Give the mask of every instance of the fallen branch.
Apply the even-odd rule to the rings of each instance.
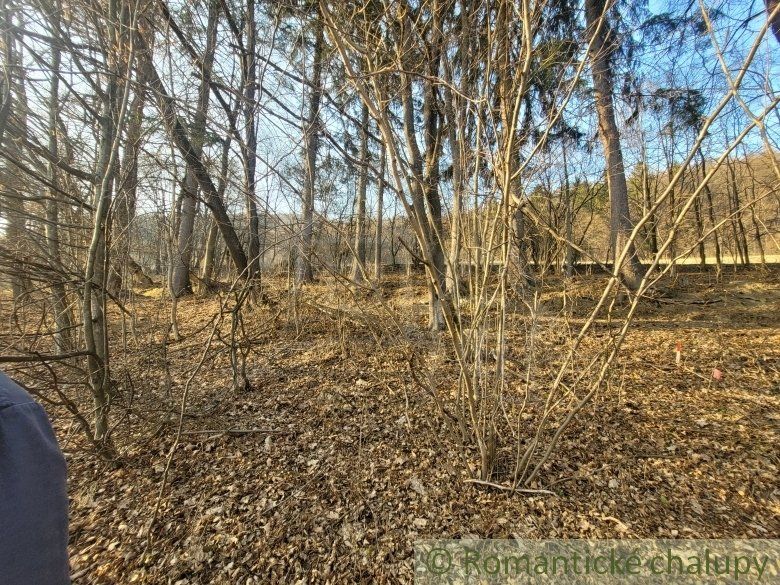
[[[258,433],[273,434],[289,434],[293,431],[270,429],[265,429],[259,428],[257,429],[218,429],[204,430],[182,431],[181,434],[186,435],[213,434],[218,434],[241,435]]]
[[[719,303],[723,302],[723,298],[713,299],[702,299],[698,300],[694,299],[690,300],[683,300],[659,298],[652,299],[656,301],[656,302],[664,304],[681,305],[710,305]]]
[[[88,351],[74,351],[74,352],[59,354],[42,354],[31,352],[31,355],[15,355],[17,356],[0,355],[0,363],[11,363],[34,362],[60,361],[77,357],[94,355],[93,353]]]
[[[467,479],[463,482],[486,486],[506,491],[515,492],[526,494],[545,495],[557,495],[556,493],[548,490],[541,489],[515,488],[508,486],[477,479]]]

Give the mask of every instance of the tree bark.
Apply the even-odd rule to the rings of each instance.
[[[365,103],[362,107],[360,132],[361,136],[360,143],[360,164],[356,203],[356,213],[353,270],[353,281],[357,284],[361,284],[364,280],[364,272],[366,265],[366,199],[368,175],[368,133],[369,111]]]
[[[319,133],[319,112],[322,89],[321,82],[324,48],[324,28],[321,16],[317,13],[315,23],[315,40],[312,71],[311,87],[307,115],[304,132],[304,144],[305,172],[302,199],[302,208],[303,224],[301,239],[301,248],[296,260],[295,279],[297,283],[311,282],[313,278],[314,235],[313,231],[314,209],[314,193],[316,177],[316,167]]]
[[[696,225],[697,245],[699,256],[699,263],[702,267],[706,265],[706,252],[703,235],[704,235],[704,230],[701,206],[701,201],[698,196],[694,202],[694,212]]]
[[[55,271],[52,275],[51,288],[51,300],[55,324],[54,353],[65,353],[71,350],[71,338],[72,320],[67,301],[60,251],[59,218],[59,177],[57,164],[50,161],[48,171],[50,184],[49,199],[46,204],[46,223],[45,232],[48,260]],[[55,161],[59,158],[57,137],[59,108],[59,78],[61,62],[61,51],[57,42],[52,42],[51,47],[52,62],[51,67],[51,79],[48,126],[49,138],[48,149]],[[51,17],[59,29],[59,1]]]
[[[743,214],[735,168],[736,164],[729,160],[727,164],[733,204],[732,217],[732,222],[735,232],[735,244],[739,251],[743,265],[750,266],[749,248],[747,242],[746,231],[743,220]]]
[[[447,54],[443,58],[447,82],[444,86],[444,113],[447,120],[447,136],[451,152],[453,201],[450,217],[450,231],[449,254],[447,269],[447,286],[450,291],[457,291],[460,285],[460,260],[462,244],[462,227],[461,223],[466,172],[463,157],[466,148],[465,123],[465,109],[460,96],[456,97],[450,85],[453,81],[453,73]],[[460,25],[459,50],[461,54],[467,54],[470,46],[469,39],[470,16],[466,10],[460,14]],[[465,63],[460,76],[459,92],[466,95],[468,80]]]
[[[247,0],[246,17],[245,21],[246,31],[246,46],[241,61],[244,92],[245,141],[241,144],[242,157],[244,161],[244,189],[245,201],[249,223],[249,277],[253,278],[260,269],[260,244],[258,207],[256,199],[256,158],[257,154],[256,101],[257,72],[256,53],[256,17],[255,0]],[[216,5],[216,0],[211,3]]]
[[[655,255],[658,251],[658,235],[657,220],[655,214],[651,211],[655,203],[655,198],[650,188],[650,182],[649,171],[647,165],[643,163],[642,174],[643,203],[645,208],[645,212],[650,214],[646,225],[649,232],[650,242],[650,251]]]
[[[705,184],[704,189],[706,196],[708,207],[708,216],[713,229],[712,233],[714,246],[716,265],[719,274],[722,268],[722,258],[720,240],[717,229],[715,229],[717,224],[715,215],[713,197],[709,184]],[[701,150],[699,150],[699,155],[701,167],[701,175],[703,179],[707,174],[706,167],[706,162],[703,154]]]
[[[565,211],[564,226],[566,242],[565,244],[564,267],[564,274],[566,278],[571,278],[574,274],[575,252],[573,244],[574,196],[570,187],[570,182],[568,168],[568,162],[566,154],[567,150],[567,146],[565,142],[562,146],[563,156]]]
[[[8,160],[21,160],[21,145],[26,135],[26,116],[27,106],[24,88],[23,69],[19,64],[21,60],[16,54],[13,35],[11,31],[14,15],[10,6],[4,2],[0,6],[0,14],[6,24],[2,40],[5,66],[1,67],[5,92],[3,107],[7,109],[4,126],[18,126],[17,132],[9,132],[10,136],[3,135],[6,154],[6,162],[3,169],[4,179],[0,185],[0,210],[3,210],[7,222],[4,246],[13,258],[21,264],[25,261],[27,232],[25,203],[23,198],[24,188],[24,178],[21,170]],[[13,300],[18,302],[29,288],[29,284],[23,275],[23,271],[20,270],[10,276]]]
[[[677,273],[677,251],[675,234],[673,234],[668,247],[669,261],[671,265],[669,272],[670,276],[674,277]],[[668,199],[669,225],[674,225],[677,215],[676,188],[671,188]],[[667,158],[667,178],[671,185],[674,174],[672,158]],[[673,132],[672,130],[672,149],[674,143]]]
[[[426,40],[426,51],[428,55],[427,79],[423,83],[423,132],[425,140],[424,170],[420,177],[419,184],[424,193],[424,202],[427,214],[422,217],[424,222],[427,217],[429,256],[431,264],[428,268],[431,281],[429,285],[429,328],[434,331],[444,329],[445,325],[442,303],[438,290],[446,293],[446,268],[441,198],[439,188],[440,176],[439,165],[442,143],[442,132],[440,107],[433,80],[439,76],[442,46],[439,5],[434,1],[430,40]],[[405,120],[405,127],[407,134],[407,142],[413,143],[413,150],[419,152],[413,133],[413,120]],[[407,87],[408,95],[404,96],[405,105],[409,105],[412,112],[411,91],[411,78],[407,78]]]
[[[112,264],[113,268],[109,277],[109,289],[116,292],[129,287],[128,276],[132,273],[141,285],[148,286],[153,284],[150,278],[144,273],[139,265],[130,258],[131,227],[136,211],[138,176],[138,158],[140,150],[145,91],[137,90],[129,110],[125,143],[113,213],[112,230],[114,246],[117,252]]]
[[[777,8],[780,6],[780,0],[765,0],[769,22],[772,30],[779,44],[780,42],[780,9]]]
[[[167,131],[188,166],[193,172],[205,199],[205,203],[212,213],[237,271],[241,275],[246,276],[247,258],[224,204],[199,154],[194,148],[187,131],[176,113],[175,101],[167,92],[146,50],[147,46],[142,34],[138,34],[136,38],[141,62],[149,81],[149,85],[154,94],[157,107],[160,112]]]
[[[429,295],[429,329],[438,330],[444,326],[441,304],[433,279],[441,279],[444,273],[439,271],[443,258],[440,240],[435,232],[433,214],[429,216],[426,204],[431,202],[438,193],[430,193],[432,180],[424,174],[423,159],[416,139],[415,114],[412,93],[412,77],[404,73],[401,77],[401,85],[404,129],[409,160],[413,178],[411,186],[412,208],[421,233],[422,239],[418,238],[419,244],[428,248],[426,256],[431,263],[426,267],[430,278],[428,285]],[[430,119],[434,114],[433,108],[427,107],[424,115],[425,133],[428,138],[435,129],[435,123]]]
[[[214,270],[216,250],[218,245],[219,227],[214,218],[210,221],[201,268],[201,279],[208,284],[214,277]],[[230,134],[223,140],[220,167],[220,174],[217,187],[220,200],[224,201],[224,196],[227,186],[229,159],[231,139]]]
[[[105,270],[107,250],[106,242],[109,228],[109,211],[113,193],[116,151],[115,147],[117,128],[117,105],[119,89],[118,74],[120,39],[117,29],[119,13],[119,0],[109,0],[106,24],[106,88],[103,94],[103,102],[100,123],[100,152],[95,176],[100,180],[95,184],[93,228],[85,268],[82,313],[85,345],[89,354],[87,361],[94,406],[94,437],[96,442],[104,447],[106,453],[113,454],[113,447],[110,442],[109,431],[109,411],[111,400],[108,331],[105,308],[107,275]]]
[[[384,196],[385,182],[386,158],[386,146],[381,144],[379,172],[377,186],[377,215],[374,248],[374,278],[379,282],[382,276],[382,269],[383,219]]]
[[[615,117],[613,97],[613,80],[610,61],[614,40],[610,34],[606,14],[607,0],[585,0],[585,11],[589,38],[591,42],[589,50],[595,94],[600,138],[606,159],[607,181],[611,207],[610,228],[611,246],[617,260],[626,248],[626,260],[617,268],[625,285],[634,291],[638,288],[644,275],[644,269],[640,262],[633,242],[628,241],[634,226],[630,216],[627,185],[619,132]]]
[[[506,222],[506,243],[509,248],[506,263],[512,267],[513,279],[521,289],[535,285],[529,266],[527,252],[528,244],[525,219],[523,208],[526,203],[519,177],[515,176],[519,161],[520,146],[515,112],[517,93],[520,89],[514,85],[514,78],[510,73],[512,65],[512,49],[510,45],[510,8],[506,3],[502,3],[498,12],[496,27],[501,43],[499,58],[499,78],[497,82],[503,138],[501,147],[503,159],[501,173],[504,221]]]
[[[192,292],[190,272],[192,262],[194,225],[197,212],[198,179],[192,166],[188,166],[185,175],[180,194],[181,211],[179,216],[177,242],[171,279],[171,293],[175,298]],[[200,158],[204,142],[210,91],[209,85],[210,73],[214,60],[217,36],[217,20],[219,9],[217,1],[212,0],[209,5],[206,46],[202,62],[203,69],[198,94],[198,100],[190,137],[193,150],[196,157]]]

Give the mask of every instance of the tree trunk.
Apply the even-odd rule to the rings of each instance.
[[[207,234],[203,257],[200,278],[206,282],[211,282],[214,278],[214,264],[219,232],[216,222],[212,219],[209,223],[209,228]]]
[[[360,164],[356,203],[355,239],[354,246],[353,273],[353,281],[357,284],[363,283],[366,264],[366,200],[369,158],[368,153],[368,133],[369,111],[365,103],[362,107],[360,131],[361,135],[360,150]]]
[[[765,0],[769,22],[772,30],[779,44],[780,42],[780,7],[780,0]]]
[[[390,223],[390,231],[389,238],[391,259],[393,270],[398,266],[398,261],[397,256],[400,249],[400,244],[398,244],[395,235],[395,228],[397,220],[397,209],[398,208],[394,207],[394,211]]]
[[[438,330],[444,326],[441,302],[438,296],[434,279],[442,283],[443,253],[440,240],[437,236],[434,225],[434,211],[426,207],[438,197],[438,190],[433,190],[432,180],[424,174],[422,155],[416,139],[414,105],[412,95],[412,78],[407,74],[401,74],[401,90],[404,124],[404,130],[412,175],[411,193],[412,197],[412,209],[420,232],[417,238],[418,244],[427,248],[427,253],[422,254],[430,264],[426,267],[429,278],[428,286],[429,298],[429,329]],[[430,139],[425,146],[432,145],[431,135],[437,132],[436,122],[431,118],[436,114],[429,102],[429,90],[426,88],[424,122],[426,138]],[[439,205],[439,222],[441,221]]]
[[[634,226],[630,216],[627,184],[626,180],[619,132],[615,118],[613,99],[613,81],[609,58],[614,40],[610,34],[606,16],[606,0],[585,0],[585,9],[588,34],[591,41],[589,50],[595,94],[600,138],[606,159],[607,179],[611,207],[610,228],[611,246],[615,253],[616,260],[626,248],[626,258],[617,269],[625,285],[632,290],[637,290],[644,275],[644,269],[640,262],[633,242],[628,241]]]
[[[16,54],[11,27],[14,15],[10,7],[3,1],[0,14],[5,24],[3,38],[3,54],[5,66],[1,67],[5,92],[3,108],[7,108],[6,122],[10,126],[18,126],[16,136],[12,135],[5,137],[4,146],[6,153],[3,171],[4,176],[0,186],[0,211],[4,211],[6,222],[4,247],[13,260],[21,265],[25,262],[27,234],[24,195],[24,177],[21,170],[9,161],[22,161],[20,142],[26,134],[26,112],[27,106],[24,88],[23,69],[20,65],[21,60]],[[10,276],[13,300],[18,302],[30,287],[23,275],[25,270],[19,270]]]
[[[677,250],[675,233],[673,233],[668,249],[670,268],[669,273],[673,278],[677,273]],[[669,213],[669,224],[673,226],[676,219],[677,212],[676,193],[676,188],[671,188],[668,201]],[[667,160],[667,177],[671,185],[674,174],[671,160]]]
[[[148,286],[152,284],[151,279],[140,270],[136,270],[132,265],[139,267],[130,257],[130,229],[135,216],[138,179],[138,159],[141,143],[141,136],[145,93],[140,89],[135,95],[129,111],[127,129],[119,183],[117,187],[116,201],[113,210],[112,230],[114,246],[117,252],[109,279],[109,289],[118,292],[124,288],[129,289],[128,274],[137,274],[142,285]]]
[[[737,228],[733,195],[730,184],[726,184],[726,193],[729,209],[729,221],[731,228],[733,243],[734,247],[732,252],[732,256],[734,263],[734,268],[736,271],[737,255],[741,264],[745,264],[745,257],[742,248],[740,239]]]
[[[651,191],[650,178],[645,135],[640,130],[641,174],[641,188],[642,192],[643,214],[648,216],[644,231],[645,237],[650,243],[650,252],[655,256],[658,251],[658,223],[655,213],[651,211],[655,203],[655,192]],[[642,110],[640,110],[640,115],[639,124],[641,129],[642,120],[641,116]]]
[[[518,131],[518,122],[515,115],[517,92],[522,90],[514,85],[514,78],[510,73],[512,65],[512,49],[510,45],[510,19],[509,8],[506,3],[502,3],[498,14],[496,27],[501,41],[500,56],[498,60],[500,73],[497,85],[499,96],[501,124],[503,130],[501,174],[503,204],[507,251],[505,262],[511,267],[512,280],[521,291],[527,287],[536,285],[529,269],[527,253],[528,244],[523,207],[526,201],[519,178],[516,174],[519,162],[520,144],[518,135],[527,133]]]
[[[697,247],[699,255],[699,263],[702,267],[706,265],[706,252],[703,235],[704,231],[700,198],[697,196],[694,202],[694,212],[696,225],[697,243]]]
[[[51,67],[52,72],[49,105],[49,116],[48,123],[49,141],[48,148],[51,155],[48,172],[50,181],[49,198],[46,204],[46,223],[45,232],[48,261],[55,270],[51,278],[51,300],[55,324],[54,353],[64,353],[71,350],[71,335],[72,321],[66,295],[60,250],[59,221],[59,176],[56,162],[59,158],[57,137],[59,108],[59,77],[61,62],[61,51],[57,42],[52,42],[51,47],[52,62]],[[55,27],[59,28],[59,6],[51,14]]]
[[[214,279],[214,272],[215,256],[218,243],[219,228],[215,220],[212,218],[209,225],[201,267],[201,279],[208,284]],[[223,140],[220,167],[220,174],[217,187],[220,200],[224,201],[224,195],[226,190],[228,173],[230,148],[231,141],[230,134]]]
[[[137,34],[136,39],[140,60],[149,81],[149,85],[153,92],[166,129],[183,158],[196,177],[206,203],[214,217],[237,272],[246,275],[247,258],[226,209],[223,201],[198,153],[194,148],[186,130],[176,112],[175,101],[167,92],[155,69],[142,34]]]
[[[313,244],[314,194],[316,175],[316,166],[319,132],[319,112],[321,96],[321,76],[323,63],[324,43],[324,29],[321,16],[317,13],[315,23],[315,42],[312,69],[311,92],[309,99],[308,111],[305,127],[304,143],[305,171],[302,199],[303,209],[303,223],[301,249],[296,259],[295,279],[298,284],[313,281],[313,261],[314,249]]]
[[[713,229],[712,233],[714,246],[716,264],[718,273],[720,273],[722,268],[722,257],[721,253],[720,240],[717,229],[715,229],[717,224],[715,216],[713,197],[709,184],[705,184],[704,189],[706,195],[708,207],[708,216]],[[704,156],[701,150],[699,150],[699,154],[701,165],[701,170],[702,179],[703,181],[707,174],[706,168],[706,164]]]
[[[181,211],[178,224],[177,245],[173,260],[173,268],[170,285],[172,296],[179,297],[192,292],[190,272],[192,262],[194,225],[197,212],[198,179],[193,168],[188,165],[180,193]],[[206,123],[210,92],[208,80],[214,60],[217,36],[217,19],[219,12],[218,2],[212,0],[209,5],[206,46],[203,58],[203,69],[198,94],[198,100],[190,137],[194,155],[200,159],[205,137]]]
[[[699,256],[699,263],[702,267],[706,266],[706,249],[704,239],[704,226],[702,208],[702,199],[700,193],[694,201],[694,216],[696,225],[697,245]],[[691,175],[694,182],[694,189],[697,178],[696,167],[692,169]]]
[[[173,264],[171,274],[170,287],[172,296],[177,297],[192,293],[190,270],[192,254],[192,244],[195,219],[197,208],[197,183],[192,172],[188,169],[185,174],[179,195],[179,210],[177,226],[176,247],[172,252],[172,257]]]
[[[649,171],[647,165],[643,164],[642,174],[643,176],[643,203],[645,208],[645,212],[649,214],[648,220],[646,225],[649,232],[650,240],[650,248],[653,255],[657,254],[658,250],[658,233],[657,220],[654,212],[651,211],[655,203],[655,198],[650,188],[650,182]]]
[[[378,283],[382,276],[382,252],[383,230],[383,215],[386,161],[386,147],[382,143],[380,155],[380,166],[377,187],[377,215],[374,248],[374,277]]]
[[[83,326],[86,348],[89,353],[87,361],[94,406],[95,441],[103,446],[107,453],[114,454],[109,435],[109,411],[111,400],[111,390],[108,347],[108,330],[105,308],[106,266],[108,222],[113,189],[115,165],[115,144],[117,129],[118,80],[117,75],[118,54],[120,43],[116,28],[119,15],[118,0],[109,0],[106,24],[107,66],[107,85],[104,92],[101,121],[100,154],[95,175],[100,179],[95,185],[93,229],[85,268],[83,302]]]
[[[439,166],[442,142],[441,114],[433,80],[440,76],[441,44],[440,14],[438,5],[435,1],[433,9],[432,37],[427,44],[428,60],[428,78],[424,83],[423,108],[423,119],[425,142],[425,160],[424,181],[425,197],[430,225],[430,238],[431,280],[436,282],[430,282],[429,325],[431,330],[442,330],[445,326],[442,304],[438,291],[446,292],[446,265],[444,249],[444,239],[441,198],[439,188],[440,177]]]
[[[575,251],[573,245],[574,200],[571,190],[568,169],[568,162],[566,154],[567,147],[564,142],[563,147],[564,180],[565,214],[565,234],[566,240],[565,249],[564,274],[566,278],[571,278],[574,274]]]
[[[247,30],[246,47],[241,59],[244,92],[245,139],[241,146],[242,156],[244,160],[244,192],[249,224],[249,278],[254,278],[260,268],[260,248],[258,208],[256,198],[256,158],[257,154],[256,101],[255,97],[257,81],[256,46],[256,13],[254,0],[247,0],[245,25]],[[212,0],[212,5],[216,6],[217,2]]]
[[[459,95],[456,99],[450,85],[454,79],[448,56],[443,57],[447,83],[443,84],[444,96],[444,113],[447,120],[447,136],[449,143],[452,161],[452,178],[453,202],[450,218],[450,231],[449,256],[447,266],[447,288],[453,292],[459,290],[460,282],[460,260],[462,244],[462,219],[463,195],[465,184],[465,168],[463,157],[467,143],[465,133],[465,109]],[[461,33],[459,39],[459,49],[462,55],[468,53],[469,47],[469,14],[465,11],[460,14]],[[462,71],[460,78],[459,92],[465,95],[467,91],[467,75]]]
[[[729,160],[727,164],[730,180],[733,202],[733,214],[735,225],[735,237],[737,246],[744,265],[749,266],[750,264],[749,248],[747,242],[746,231],[743,220],[743,214],[735,168],[737,165]]]

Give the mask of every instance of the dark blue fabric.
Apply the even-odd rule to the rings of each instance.
[[[45,411],[31,396],[0,371],[0,585],[65,585],[70,583],[67,551],[68,529],[68,504],[66,488],[66,465]]]

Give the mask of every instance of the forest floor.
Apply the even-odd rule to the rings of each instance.
[[[189,297],[178,304],[182,341],[171,341],[167,333],[168,305],[150,290],[127,303],[139,315],[135,334],[123,343],[120,314],[113,311],[113,376],[123,387],[115,435],[123,465],[113,469],[93,456],[65,412],[52,412],[69,465],[71,508],[71,557],[75,584],[132,583],[220,584],[284,582],[411,582],[413,541],[424,538],[779,538],[780,529],[780,269],[680,275],[668,302],[643,304],[621,351],[616,377],[573,422],[536,484],[556,495],[511,493],[467,483],[457,445],[448,439],[429,395],[411,381],[409,352],[427,356],[425,363],[440,385],[455,379],[446,336],[422,331],[426,309],[422,284],[394,275],[385,293],[387,306],[417,311],[408,323],[383,322],[332,294],[333,284],[309,286],[294,305],[269,288],[270,303],[245,314],[248,387],[235,391],[226,346],[216,337],[202,360],[220,300]],[[546,332],[559,331],[562,297],[552,285],[537,300],[541,341],[554,356],[563,340]],[[603,276],[577,278],[569,291],[566,326],[577,325],[594,305]],[[182,392],[199,363],[203,362],[189,385],[181,441],[173,455],[156,522],[149,530],[177,426]],[[518,333],[528,328],[521,313],[509,328]],[[675,366],[675,343],[682,343],[682,364]],[[724,373],[720,382],[711,378],[714,367]],[[254,430],[249,433],[225,433],[230,429]]]

